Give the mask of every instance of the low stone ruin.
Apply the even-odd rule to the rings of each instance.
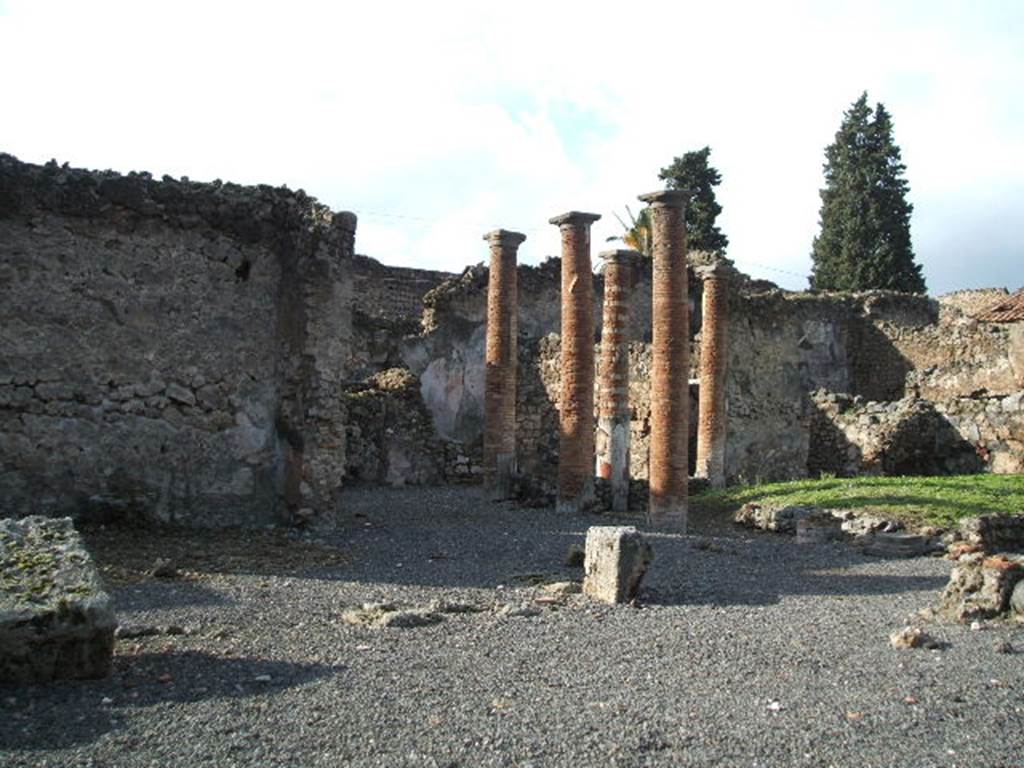
[[[734,515],[734,522],[741,525],[772,532],[792,534],[796,534],[797,522],[821,511],[818,507],[806,505],[775,505],[755,503],[749,503],[742,506]]]
[[[652,549],[643,536],[633,526],[593,526],[588,529],[585,548],[583,593],[606,603],[628,603],[637,596],[641,582],[653,557]]]
[[[941,550],[943,546],[937,530],[916,533],[904,531],[902,523],[871,515],[860,514],[850,510],[828,510],[812,505],[782,505],[752,502],[744,505],[734,515],[734,523],[766,531],[796,536],[797,544],[808,544],[847,540],[859,546],[864,554],[879,557],[915,557]]]
[[[1012,615],[1024,618],[1024,514],[1012,515],[986,515],[964,521],[959,528],[960,539],[951,548],[951,554],[958,559],[949,581],[941,596],[938,608],[940,614],[958,621],[986,620]]]
[[[997,618],[1012,612],[1024,618],[1024,555],[1002,554],[987,556],[982,553],[970,553],[960,558],[940,599],[939,613],[955,620],[965,622]]]
[[[69,518],[54,519],[32,516],[20,520],[0,519],[0,681],[21,682],[42,682],[60,679],[100,678],[110,673],[116,622],[110,598],[103,589],[97,572]]]

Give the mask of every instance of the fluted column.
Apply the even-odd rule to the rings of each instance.
[[[487,327],[485,360],[484,467],[485,488],[492,499],[509,499],[513,492],[512,482],[515,469],[515,442],[516,428],[515,415],[517,360],[517,248],[526,239],[524,234],[500,229],[486,234],[483,239],[490,244],[490,264],[488,286]]]
[[[665,190],[640,196],[652,209],[653,228],[651,421],[648,523],[685,532],[687,521],[689,379],[689,318],[688,314],[685,211],[690,192],[682,190]]]
[[[562,512],[578,512],[591,503],[594,497],[594,361],[593,280],[590,255],[590,226],[600,215],[573,211],[550,219],[550,223],[558,225],[561,233],[562,251],[561,374],[559,415],[560,429],[557,509]]]
[[[728,346],[729,298],[734,270],[725,263],[721,262],[696,270],[703,281],[702,325],[701,344],[697,460],[696,474],[707,478],[711,488],[722,488],[725,484],[725,451],[726,429],[725,383]]]
[[[604,295],[600,358],[598,372],[598,427],[596,435],[596,474],[609,482],[611,493],[611,510],[617,512],[624,512],[628,510],[630,425],[629,382],[629,341],[628,334],[631,296],[634,283],[636,262],[641,254],[631,250],[610,250],[599,254],[604,261]]]

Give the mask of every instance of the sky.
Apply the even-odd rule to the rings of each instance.
[[[356,250],[390,264],[455,271],[488,258],[483,233],[499,227],[526,233],[519,261],[533,264],[559,252],[558,231],[547,219],[571,209],[602,214],[593,231],[594,258],[622,230],[613,214],[638,209],[637,195],[659,189],[658,171],[684,152],[711,146],[711,163],[721,172],[719,225],[730,239],[727,255],[745,272],[792,289],[806,288],[812,241],[817,231],[824,156],[846,109],[864,91],[891,112],[909,183],[914,250],[933,295],[963,288],[997,286],[1017,289],[1024,279],[1024,2],[967,2],[651,2],[640,4],[592,2],[347,2],[0,0],[0,150],[37,164],[54,158],[71,166],[300,187],[332,208],[358,213]]]

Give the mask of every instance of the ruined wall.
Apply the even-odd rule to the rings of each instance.
[[[938,403],[912,396],[894,401],[878,402],[822,390],[811,395],[816,411],[811,422],[811,448],[807,468],[813,477],[825,472],[847,477],[862,475],[942,475],[984,472],[1021,473],[1024,467],[1024,391],[1009,396],[957,397]]]
[[[0,154],[0,436],[0,514],[132,514],[197,525],[255,524],[331,518],[345,468],[344,408],[340,394],[351,335],[349,270],[356,222],[353,214],[334,214],[300,192],[257,187],[81,171],[55,165],[32,166]]]
[[[971,397],[955,397],[935,404],[936,410],[956,431],[962,441],[973,448],[976,456],[984,463],[982,469],[996,473],[1024,473],[1024,388],[1010,395],[986,395]]]
[[[392,486],[433,484],[451,482],[477,482],[482,472],[478,445],[468,450],[456,441],[444,440],[438,434],[421,397],[418,378],[406,368],[391,368],[378,373],[362,384],[351,384],[346,388],[345,399],[348,420],[347,424],[346,479],[352,483],[384,484]]]
[[[420,378],[422,398],[442,439],[457,442],[463,455],[475,459],[483,418],[483,351],[485,339],[487,268],[471,267],[426,295],[422,335],[405,337],[398,343],[402,363]],[[559,435],[558,404],[560,381],[560,259],[552,258],[537,267],[522,265],[518,269],[519,321],[519,357],[517,385],[517,459],[520,471],[531,476],[540,489],[552,488],[557,467]],[[646,479],[649,432],[649,403],[651,276],[649,265],[643,265],[638,274],[630,316],[632,384],[632,436],[635,478]],[[595,361],[598,357],[603,296],[603,277],[598,273],[594,277]],[[700,356],[691,354],[691,376],[695,375]],[[699,285],[692,293],[692,303],[699,304]],[[696,423],[693,419],[691,442],[695,452]],[[696,390],[690,395],[696,413]]]
[[[1006,291],[968,291],[937,299],[879,290],[858,294],[786,292],[769,283],[741,277],[730,299],[725,473],[728,483],[791,479],[825,472],[888,471],[914,461],[894,458],[900,450],[890,450],[885,461],[871,459],[877,429],[848,462],[832,452],[850,447],[836,438],[846,426],[835,422],[811,395],[818,390],[845,395],[888,413],[904,398],[917,395],[928,401],[928,438],[912,449],[936,440],[940,449],[930,471],[1010,471],[1020,454],[1015,441],[1002,436],[1006,425],[978,423],[976,399],[1010,396],[1024,389],[1024,324],[979,324],[971,316]],[[424,299],[423,332],[384,342],[385,331],[378,329],[377,360],[392,366],[398,360],[420,378],[421,396],[440,436],[471,456],[482,428],[487,269],[473,266],[429,292]],[[519,468],[547,488],[557,466],[558,438],[560,259],[551,259],[537,267],[519,266],[519,315],[520,323],[517,413],[517,448]],[[650,398],[651,273],[649,264],[642,265],[631,305],[631,475],[641,480],[647,477]],[[699,371],[700,283],[691,281],[691,378]],[[595,344],[599,343],[603,281],[595,274]],[[692,423],[696,425],[696,388],[692,389]],[[987,460],[985,445],[998,446]]]
[[[811,446],[808,458],[808,471],[811,476],[830,474],[842,477],[869,475],[943,475],[983,471],[984,465],[971,443],[965,441],[957,429],[944,418],[934,403],[913,396],[885,403],[822,390],[811,395],[815,410],[811,423]]]
[[[393,320],[408,318],[421,318],[424,296],[439,285],[456,276],[447,272],[384,265],[375,259],[362,255],[356,255],[352,261],[353,310],[369,317]]]
[[[1024,324],[1003,324],[979,322],[953,307],[944,307],[937,323],[914,328],[902,328],[892,334],[892,343],[908,361],[911,367],[907,380],[908,388],[929,399],[939,401],[975,393],[1008,394],[1024,388]]]

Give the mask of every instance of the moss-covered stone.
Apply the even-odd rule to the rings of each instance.
[[[110,671],[116,623],[110,599],[103,588],[96,570],[69,518],[28,517],[20,520],[0,519],[0,681],[35,682],[57,679],[103,677]]]

